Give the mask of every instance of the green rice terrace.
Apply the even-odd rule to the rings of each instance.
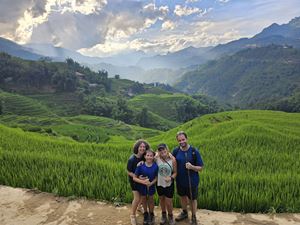
[[[132,154],[132,147],[135,138],[139,138],[139,133],[145,132],[144,138],[148,140],[154,149],[159,142],[166,142],[170,148],[176,147],[175,133],[180,130],[186,131],[189,136],[189,140],[192,145],[199,147],[206,167],[200,175],[199,196],[198,200],[200,208],[225,211],[250,212],[300,212],[300,114],[271,111],[256,111],[238,111],[210,114],[197,118],[168,131],[164,132],[135,127],[130,130],[123,129],[121,124],[119,128],[110,120],[111,125],[115,130],[110,133],[87,130],[86,134],[93,133],[94,138],[99,137],[104,133],[108,139],[105,143],[97,143],[96,138],[89,142],[83,138],[81,143],[72,139],[61,139],[54,135],[46,135],[39,133],[27,132],[19,128],[10,128],[15,122],[15,127],[20,127],[22,117],[15,117],[11,115],[5,115],[1,117],[0,134],[0,184],[16,187],[34,188],[64,196],[84,196],[88,198],[114,201],[131,202],[132,195],[127,178],[126,169],[127,158]],[[99,117],[83,116],[44,119],[46,118],[32,119],[46,127],[51,123],[52,129],[64,136],[69,136],[70,126],[90,126],[104,130],[108,123]],[[175,206],[180,206],[177,196],[174,200]],[[22,121],[28,121],[28,117],[24,116]]]

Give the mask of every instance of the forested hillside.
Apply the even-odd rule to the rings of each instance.
[[[184,102],[183,99],[191,98],[184,94],[172,97],[173,94],[176,90],[168,85],[156,83],[152,84],[144,84],[128,80],[122,79],[117,75],[113,78],[109,78],[107,71],[103,70],[96,72],[91,71],[88,67],[82,66],[71,59],[67,59],[66,62],[52,62],[48,58],[37,61],[31,61],[13,57],[5,53],[0,53],[0,87],[2,91],[0,93],[0,107],[2,115],[35,116],[39,117],[45,115],[61,117],[77,116],[82,114],[96,116],[100,116],[122,121],[128,124],[137,125],[150,128],[162,130],[167,130],[176,126],[180,123],[204,114],[211,112],[216,112],[223,109],[214,100],[210,100],[205,96],[193,100],[193,104],[197,107],[190,107],[184,115],[188,115],[184,119],[178,117],[182,112],[179,106],[183,107],[188,106],[191,102]],[[167,118],[148,105],[130,104],[129,100],[140,95],[152,97],[156,96],[155,99],[160,100],[160,95],[168,94],[174,100],[168,106],[175,116],[171,118]],[[37,117],[37,121],[41,120]],[[197,106],[204,106],[201,108]]]
[[[176,87],[189,93],[198,93],[210,95],[221,101],[228,102],[242,108],[248,108],[273,109],[291,111],[299,111],[299,101],[292,96],[297,96],[300,91],[300,50],[285,46],[271,45],[267,47],[257,48],[252,48],[241,51],[231,56],[227,56],[215,61],[211,61],[203,66],[200,66],[198,70],[187,73],[179,83],[177,83]],[[285,103],[290,103],[293,102],[293,107],[292,105],[285,107]]]

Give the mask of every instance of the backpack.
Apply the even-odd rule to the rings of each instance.
[[[197,159],[196,151],[199,151],[197,149],[192,146],[191,145],[192,151],[192,155],[194,164],[192,165],[196,165]],[[180,149],[180,147],[176,147],[178,148],[175,148],[173,152],[173,155],[176,159],[177,154]]]

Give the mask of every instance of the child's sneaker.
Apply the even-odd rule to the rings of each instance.
[[[166,212],[162,212],[161,221],[160,220],[160,225],[165,225],[167,223],[167,219]]]
[[[172,214],[170,215],[168,215],[169,225],[175,225],[176,224],[174,218]]]
[[[130,215],[131,225],[137,225],[136,218],[136,216],[134,215]]]
[[[191,221],[191,225],[197,225],[198,224],[197,221],[196,215],[192,215]]]
[[[144,212],[144,220],[143,225],[149,225],[149,216],[148,212]]]
[[[153,212],[151,212],[149,216],[149,225],[153,225],[155,222],[155,217]]]

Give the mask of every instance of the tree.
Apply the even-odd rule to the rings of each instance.
[[[3,104],[4,106],[2,99],[0,102],[0,115],[4,114],[3,113]]]
[[[120,120],[126,123],[132,123],[133,119],[133,112],[128,106],[127,101],[123,98],[119,97],[117,101],[116,107],[114,108],[113,113],[113,118],[116,119]]]
[[[177,117],[178,121],[182,122],[186,122],[200,115],[202,111],[201,112],[201,107],[197,102],[190,99],[186,98],[176,102],[175,106],[177,113]]]
[[[137,121],[140,126],[145,127],[149,126],[149,113],[147,108],[145,107],[137,114],[136,119]]]

